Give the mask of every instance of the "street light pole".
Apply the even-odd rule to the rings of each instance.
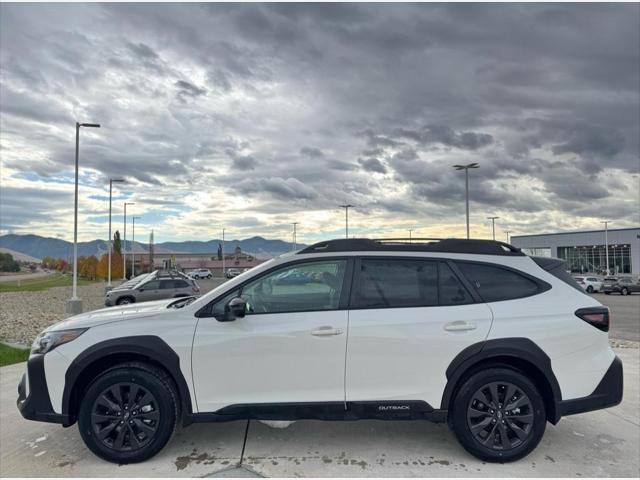
[[[297,225],[300,223],[298,222],[294,222],[292,223],[293,227],[293,251],[295,251],[297,246]]]
[[[127,220],[126,221],[127,212],[126,214],[127,209],[127,205],[133,205],[136,203],[132,202],[124,202],[124,233],[122,245],[121,249],[123,254],[123,280],[126,280],[126,234]]]
[[[142,218],[139,216],[133,216],[132,219],[132,244],[131,248],[132,252],[132,260],[131,275],[132,279],[135,275],[135,220]]]
[[[409,229],[408,232],[409,230],[409,243],[411,243],[412,239],[412,235],[413,229]]]
[[[339,205],[340,208],[344,208],[345,210],[345,230],[346,236],[345,238],[349,239],[348,232],[348,214],[349,208],[355,207],[353,205],[349,204],[345,204],[343,205]]]
[[[512,231],[507,231],[505,232],[506,234],[506,243],[509,243],[509,236],[511,232]]]
[[[226,278],[225,256],[225,228],[222,228],[222,268],[223,278]]]
[[[112,233],[112,187],[113,183],[120,183],[124,182],[124,179],[111,179],[110,177],[109,184],[109,223],[108,246],[108,276],[107,291],[111,289],[112,261],[112,248],[113,244]]]
[[[606,264],[606,275],[610,275],[609,265],[608,244],[608,223],[611,221],[602,221],[602,222],[605,226],[605,244]]]
[[[494,216],[492,217],[488,217],[486,218],[492,221],[492,225],[493,239],[495,242],[495,220],[500,218],[501,217]]]
[[[479,168],[479,164],[475,162],[465,165],[456,165],[452,166],[457,170],[465,170],[465,187],[466,209],[466,229],[467,239],[471,238],[470,237],[469,214],[469,169]]]
[[[100,128],[100,124],[80,123],[76,122],[75,155],[75,185],[74,208],[74,249],[72,298],[67,302],[66,313],[72,315],[81,313],[82,309],[82,303],[77,294],[77,232],[78,210],[78,195],[79,173],[79,137],[80,127]]]

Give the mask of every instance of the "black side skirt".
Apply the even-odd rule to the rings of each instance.
[[[428,403],[421,401],[365,401],[363,402],[322,402],[300,403],[248,404],[231,405],[215,412],[190,414],[184,423],[221,422],[245,419],[270,420],[300,420],[307,419],[341,421],[349,421],[365,419],[394,420],[429,420],[435,422],[446,422],[447,410],[434,410]]]

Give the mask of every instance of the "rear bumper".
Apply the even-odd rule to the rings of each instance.
[[[622,401],[623,393],[623,368],[622,361],[616,356],[602,379],[592,394],[588,396],[576,399],[560,401],[557,406],[556,410],[558,419],[563,416],[577,414],[610,407],[617,405]]]
[[[27,363],[29,387],[29,396],[26,395],[26,389],[27,375],[24,374],[18,386],[18,391],[17,406],[21,414],[25,419],[39,421],[61,424],[67,426],[71,425],[68,415],[59,414],[54,411],[51,403],[46,381],[44,366],[44,355],[32,355]]]

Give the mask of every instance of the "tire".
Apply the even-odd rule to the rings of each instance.
[[[586,290],[589,294],[591,294],[595,291],[594,290],[593,286],[589,285]]]
[[[210,273],[208,276],[207,274],[207,279],[211,279],[212,277],[212,276]]]
[[[611,292],[607,291],[603,292],[606,294],[604,295],[610,295]]]
[[[525,457],[538,445],[544,433],[546,425],[546,416],[544,400],[533,382],[521,372],[502,366],[494,366],[477,372],[469,376],[455,393],[449,418],[449,424],[463,448],[476,457],[486,462],[510,462]],[[518,397],[511,403],[504,403],[504,398],[508,393],[511,398]],[[497,392],[498,402],[494,402],[491,390]],[[509,411],[504,407],[513,406]],[[506,432],[504,441],[502,432]]]
[[[116,366],[99,375],[86,390],[81,401],[78,422],[80,434],[87,447],[96,455],[108,461],[120,464],[135,463],[149,459],[159,452],[171,438],[175,430],[179,416],[178,407],[178,396],[171,380],[164,372],[142,363],[130,363]],[[140,405],[128,398],[133,391],[135,396]],[[104,438],[100,439],[99,432],[103,433]]]
[[[628,289],[625,287],[621,289],[621,295],[624,295],[625,296],[629,294]]]
[[[116,305],[124,305],[128,304],[135,303],[135,299],[131,297],[121,297],[116,301]]]

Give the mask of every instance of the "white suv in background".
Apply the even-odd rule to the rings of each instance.
[[[208,269],[204,268],[200,268],[200,269],[193,270],[188,273],[189,276],[195,279],[200,279],[204,278],[211,279],[213,275],[212,276],[212,272]]]
[[[608,344],[609,311],[580,288],[565,271],[562,260],[528,257],[512,246],[494,241],[445,239],[440,241],[347,239],[322,242],[263,263],[198,298],[172,299],[81,314],[49,327],[35,339],[25,375],[19,385],[18,407],[25,418],[71,425],[77,422],[86,445],[98,456],[117,463],[138,462],[152,457],[168,442],[178,424],[255,419],[278,420],[314,419],[335,420],[379,419],[447,422],[464,448],[483,461],[516,461],[533,450],[542,438],[547,423],[556,424],[563,416],[617,405],[622,399],[622,365]]]
[[[587,293],[601,292],[603,284],[603,279],[595,276],[574,276],[576,281]]]

